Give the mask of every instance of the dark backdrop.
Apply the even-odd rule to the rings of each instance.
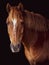
[[[36,0],[0,0],[0,65],[4,65],[2,64],[7,65],[29,65],[29,63],[26,58],[23,51],[24,51],[24,50],[22,45],[22,50],[18,53],[13,54],[10,49],[10,42],[7,31],[7,27],[5,21],[6,23],[6,18],[8,15],[6,11],[6,5],[8,2],[12,5],[16,5],[20,2],[22,2],[24,6],[24,8],[30,11],[33,11],[41,14],[47,18],[49,18],[49,2],[46,0],[47,1],[44,0],[40,1],[42,0],[36,1],[38,0],[34,1]],[[48,63],[49,61],[47,60],[44,62],[39,64],[39,63],[36,65],[49,65]]]

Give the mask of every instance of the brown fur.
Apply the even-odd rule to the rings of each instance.
[[[38,61],[44,61],[48,57],[49,58],[49,50],[48,49],[49,49],[49,20],[48,20],[44,17],[41,15],[33,12],[29,12],[29,11],[23,9],[22,4],[21,5],[19,4],[17,7],[19,6],[18,12],[17,9],[15,7],[12,8],[11,11],[13,11],[14,10],[14,12],[13,12],[14,15],[14,12],[16,12],[16,14],[15,15],[17,16],[17,14],[20,15],[20,18],[22,18],[23,19],[23,26],[21,24],[19,26],[21,25],[24,30],[23,30],[23,33],[22,33],[23,36],[22,36],[22,39],[21,41],[24,46],[25,51],[24,52],[25,52],[25,55],[30,63],[31,65],[34,63],[35,64],[36,62],[38,62]],[[13,33],[9,31],[12,31],[12,30],[9,30],[8,33],[10,32],[9,37]],[[11,19],[11,15],[10,18],[8,17],[7,20]],[[19,34],[20,32],[19,31],[17,35],[19,36]],[[20,21],[18,17],[18,20],[19,20],[18,23],[20,23],[19,21]],[[21,30],[21,27],[20,27],[20,30]],[[9,14],[11,14],[11,12]],[[11,21],[8,21],[11,22]],[[21,7],[21,8],[20,7]],[[14,8],[14,9],[13,8]],[[12,10],[13,9],[13,10]],[[20,15],[21,14],[21,15]],[[8,19],[9,18],[9,19]],[[20,36],[21,36],[21,35]]]

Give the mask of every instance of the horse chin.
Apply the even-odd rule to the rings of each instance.
[[[10,46],[11,50],[13,53],[18,52],[20,52],[21,48],[21,43],[18,43],[14,46],[11,42]]]

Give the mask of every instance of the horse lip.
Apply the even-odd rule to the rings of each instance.
[[[15,46],[12,44],[10,44],[11,51],[14,53],[16,52],[20,52],[21,48],[21,43],[17,44]]]

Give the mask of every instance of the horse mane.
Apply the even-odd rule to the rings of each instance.
[[[30,11],[25,10],[25,18],[24,16],[25,27],[31,29],[38,31],[47,31],[47,21],[45,17],[39,14],[32,12],[28,12]]]

